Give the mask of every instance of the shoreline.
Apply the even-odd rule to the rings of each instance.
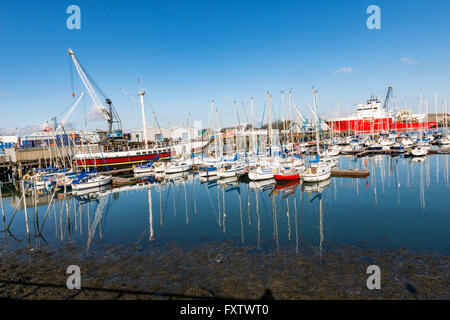
[[[0,266],[0,299],[56,299],[95,299],[99,300],[124,299],[260,299],[266,289],[270,289],[276,300],[346,299],[450,299],[448,288],[450,281],[450,260],[447,256],[430,252],[414,252],[409,250],[369,249],[346,245],[326,249],[321,256],[317,248],[305,248],[298,253],[288,248],[275,252],[266,252],[253,247],[238,247],[229,242],[204,244],[193,248],[185,248],[179,244],[169,242],[165,248],[149,247],[145,249],[123,245],[114,245],[97,252],[86,252],[69,245],[53,252],[42,249],[31,252],[22,249],[2,255]],[[81,290],[68,290],[65,283],[70,275],[65,272],[69,265],[79,265],[81,272]],[[365,272],[369,265],[378,265],[381,270],[381,290],[369,290],[365,284],[370,275]]]

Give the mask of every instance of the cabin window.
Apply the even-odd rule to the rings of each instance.
[[[141,153],[139,152],[137,152],[137,155],[141,155]]]

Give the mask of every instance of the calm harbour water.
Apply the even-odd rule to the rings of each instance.
[[[450,255],[450,220],[449,155],[429,156],[423,159],[381,156],[359,159],[340,157],[339,168],[365,168],[367,162],[371,175],[366,179],[333,178],[320,184],[274,185],[274,181],[252,183],[227,180],[204,181],[197,174],[188,173],[162,178],[152,178],[148,181],[137,185],[112,189],[108,188],[89,195],[58,197],[49,208],[47,218],[48,198],[41,198],[37,208],[39,225],[45,223],[42,229],[42,237],[35,237],[37,226],[32,199],[27,197],[27,210],[31,240],[27,241],[25,214],[18,195],[8,195],[4,189],[4,205],[7,225],[17,205],[19,209],[10,227],[10,232],[2,233],[1,246],[7,249],[46,246],[57,248],[70,243],[81,249],[97,250],[113,244],[159,245],[163,246],[170,242],[177,242],[187,246],[195,246],[206,243],[230,241],[237,244],[257,246],[267,249],[276,249],[291,246],[300,250],[307,245],[326,251],[327,245],[347,244],[370,248],[388,249],[406,248],[417,251],[424,250]]]

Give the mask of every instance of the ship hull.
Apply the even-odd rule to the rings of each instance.
[[[394,130],[397,131],[413,131],[421,129],[430,128],[436,127],[436,122],[418,122],[412,123],[394,122],[392,118],[380,118],[376,119],[371,118],[367,119],[337,119],[335,120],[331,119],[325,121],[331,129],[336,132],[342,132],[351,131],[361,133],[369,133]]]
[[[144,155],[122,156],[110,156],[103,158],[94,158],[78,159],[74,161],[77,166],[81,169],[90,170],[93,168],[97,168],[97,171],[107,171],[131,168],[150,161],[163,160],[167,160],[171,158],[171,152],[158,153]]]

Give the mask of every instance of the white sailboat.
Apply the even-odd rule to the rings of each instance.
[[[273,169],[269,167],[258,167],[253,169],[248,172],[248,178],[253,181],[264,180],[268,179],[272,179],[274,176],[274,169]]]
[[[424,156],[428,154],[428,148],[418,145],[420,146],[418,146],[411,148],[410,153],[411,151],[411,155],[416,156]]]
[[[331,175],[331,168],[327,165],[320,165],[316,167],[312,166],[308,168],[302,172],[302,178],[304,182],[318,182],[329,179]]]
[[[319,133],[318,129],[320,124],[319,118],[317,114],[317,92],[313,87],[313,92],[314,110],[308,105],[308,106],[314,115],[315,119],[315,126],[316,144],[317,156],[315,161],[310,162],[310,167],[305,169],[301,171],[302,178],[304,182],[317,182],[325,180],[330,178],[331,174],[331,168],[334,163],[333,159],[329,158],[324,161],[320,159],[319,138]]]
[[[191,170],[193,167],[193,161],[191,160],[181,160],[183,161],[178,161],[170,163],[165,167],[165,173],[169,174],[183,172]]]
[[[133,168],[133,171],[135,175],[140,175],[151,174],[155,172],[155,168],[151,162],[150,162],[145,165],[143,165],[136,167]]]
[[[246,165],[242,163],[237,163],[233,164],[226,164],[222,166],[223,167],[217,170],[217,175],[221,178],[238,176],[246,169]]]
[[[445,136],[439,139],[437,143],[440,145],[450,145],[450,136],[448,132],[448,128],[447,111],[447,99],[445,99],[444,104],[444,124],[446,129],[445,130]]]
[[[75,190],[74,191],[100,187],[111,183],[112,180],[112,176],[102,175],[87,175],[83,177],[82,177],[77,181],[72,184],[72,190]]]

